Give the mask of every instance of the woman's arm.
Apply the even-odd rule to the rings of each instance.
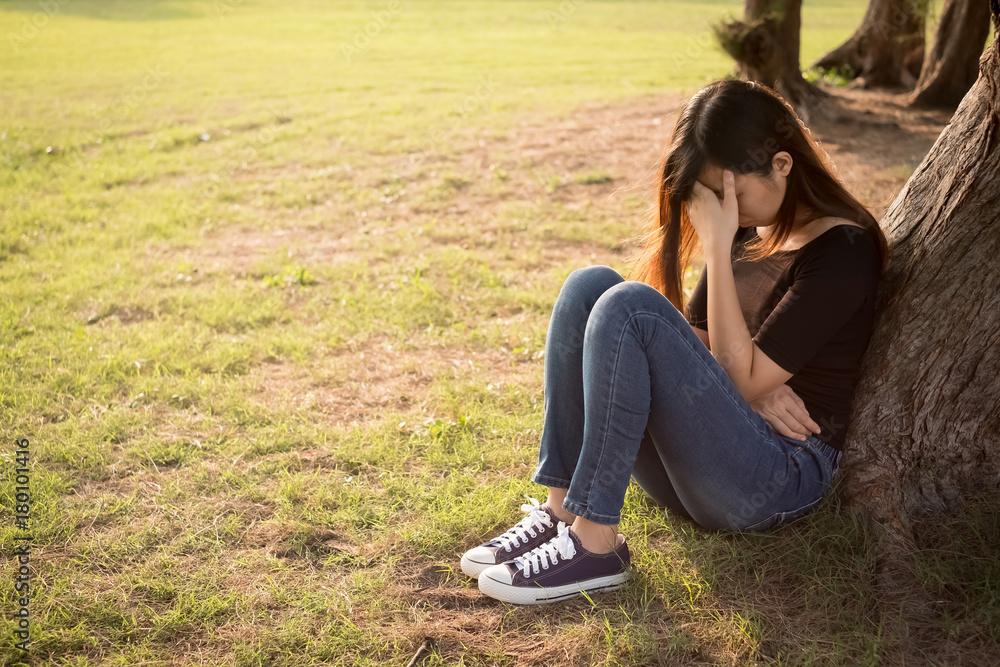
[[[712,352],[746,400],[751,401],[769,393],[792,377],[792,373],[787,372],[762,352],[753,341],[745,322],[739,302],[732,267],[732,242],[738,228],[738,209],[733,172],[726,170],[723,177],[723,196],[721,200],[713,191],[699,182],[695,183],[693,195],[687,206],[688,216],[698,235],[704,251],[708,283],[707,304],[708,336],[712,343]]]
[[[706,262],[708,269],[708,336],[714,343],[713,354],[732,380],[746,401],[752,401],[771,392],[791,378],[793,374],[784,370],[757,347],[748,331],[738,299],[731,263],[730,248],[726,247],[724,253],[717,248],[706,250]]]

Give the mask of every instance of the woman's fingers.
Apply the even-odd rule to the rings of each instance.
[[[799,401],[793,401],[786,404],[787,409],[792,418],[805,429],[807,434],[818,433],[822,430],[817,423],[811,418],[803,402],[802,404],[800,398]]]
[[[735,192],[735,174],[730,170],[725,170],[723,176],[723,199],[722,206],[726,214],[734,218],[738,217],[738,204]]]
[[[794,438],[800,440],[804,440],[805,436],[793,430],[792,425],[795,424],[794,419],[788,422],[776,415],[770,414],[762,415],[775,431],[784,436]]]
[[[805,409],[805,404],[803,400],[795,393],[793,389],[786,384],[782,385],[784,396],[788,399],[792,401],[804,409]]]
[[[754,409],[770,424],[775,431],[782,435],[804,441],[808,436],[821,431],[819,425],[810,417],[804,402],[788,385],[782,385],[770,395],[758,402],[753,404]]]
[[[791,388],[786,385],[782,385],[782,391],[776,393],[775,400],[779,402],[784,410],[786,410],[796,422],[804,427],[804,432],[808,434],[819,433],[821,430],[820,426],[811,418],[804,402]]]
[[[810,433],[807,427],[800,422],[795,416],[788,412],[778,415],[791,436],[801,440],[804,440]]]
[[[699,199],[706,202],[715,202],[721,204],[718,197],[715,192],[703,184],[699,181],[695,181],[694,184],[690,201],[696,201]]]

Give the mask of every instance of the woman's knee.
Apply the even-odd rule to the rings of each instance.
[[[669,322],[668,330],[679,331],[689,327],[684,317],[663,294],[648,284],[636,281],[626,281],[606,290],[594,304],[587,322],[587,335],[597,335],[598,331],[619,331],[624,326],[631,326],[643,339],[661,329],[660,322]]]
[[[593,295],[595,299],[613,286],[624,282],[624,278],[614,269],[606,265],[592,265],[574,270],[567,278],[563,286],[562,291],[581,291]]]
[[[607,290],[624,281],[623,277],[609,266],[594,265],[574,270],[565,281],[554,304],[553,317],[562,321],[578,322],[580,326],[584,325],[595,303]]]
[[[624,281],[604,291],[594,307],[595,313],[598,309],[620,315],[662,309],[665,303],[670,304],[663,295],[650,285],[636,281]]]

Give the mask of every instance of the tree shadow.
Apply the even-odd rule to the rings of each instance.
[[[863,521],[841,508],[837,499],[829,496],[812,514],[777,530],[763,533],[731,534],[688,531],[682,549],[702,578],[711,584],[712,604],[726,617],[748,619],[756,644],[755,656],[744,656],[765,664],[872,664],[903,653],[920,664],[991,664],[1000,650],[1000,515],[1000,499],[993,493],[970,498],[961,515],[929,514],[915,521],[917,549],[914,558],[914,580],[935,602],[935,607],[920,625],[908,624],[904,638],[888,631],[899,619],[881,597],[878,580],[878,545]],[[679,527],[685,520],[670,516],[670,522]]]
[[[912,172],[925,157],[952,115],[951,111],[915,109],[905,106],[905,95],[881,91],[825,88],[829,96],[820,107],[815,108],[807,125],[826,151],[836,153],[836,165],[848,189],[857,194],[879,219]]]

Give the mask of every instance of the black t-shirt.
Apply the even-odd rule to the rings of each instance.
[[[778,252],[755,262],[740,258],[746,243],[758,235],[753,227],[739,230],[733,244],[733,272],[739,300],[749,332],[758,348],[785,370],[794,374],[786,383],[802,398],[811,417],[823,430],[816,436],[840,451],[843,445],[861,359],[868,344],[873,326],[875,297],[879,275],[878,249],[874,238],[865,229],[843,223],[827,230],[798,249]],[[688,322],[697,328],[707,330],[707,273],[704,269],[684,313]]]

